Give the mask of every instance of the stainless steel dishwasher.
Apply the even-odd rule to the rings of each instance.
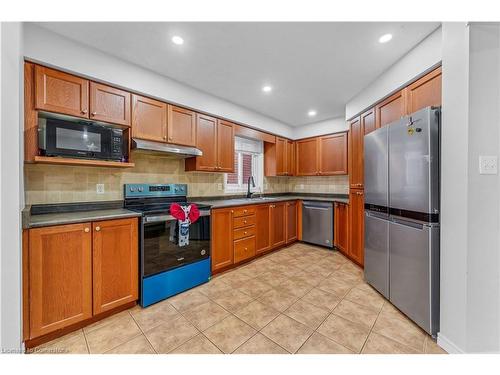
[[[302,241],[331,248],[333,248],[334,218],[332,202],[303,201],[302,206]]]

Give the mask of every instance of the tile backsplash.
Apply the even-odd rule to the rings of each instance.
[[[189,196],[211,196],[224,195],[223,184],[224,180],[223,174],[218,173],[192,172],[184,172],[184,160],[137,153],[134,157],[135,167],[126,169],[29,164],[25,164],[25,184],[26,204],[38,204],[114,200],[123,200],[123,184],[130,183],[185,183],[189,185]],[[320,193],[348,193],[348,176],[335,176],[333,177],[270,177],[264,178],[264,189],[266,193],[295,192]],[[96,194],[96,184],[104,184],[104,193]]]

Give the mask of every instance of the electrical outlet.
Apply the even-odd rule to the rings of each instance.
[[[96,193],[99,194],[104,194],[105,192],[105,188],[104,184],[96,184]]]
[[[223,189],[222,187],[222,183],[218,183],[217,185],[217,189],[220,191],[224,190]]]
[[[496,175],[497,173],[497,156],[479,156],[479,173],[482,174],[487,174]]]

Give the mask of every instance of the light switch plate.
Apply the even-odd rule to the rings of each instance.
[[[99,194],[104,194],[105,190],[104,184],[96,184],[96,193]]]
[[[497,169],[498,157],[496,156],[486,156],[482,155],[480,156],[479,157],[479,173],[482,174],[486,174],[495,175],[498,173]]]

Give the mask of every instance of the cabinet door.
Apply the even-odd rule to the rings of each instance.
[[[375,109],[373,108],[363,113],[360,117],[362,125],[363,133],[364,135],[368,134],[376,129],[375,113]]]
[[[334,243],[338,250],[347,256],[348,250],[348,223],[349,219],[348,214],[348,205],[346,204],[335,202],[334,225]]]
[[[31,339],[54,331],[92,317],[92,256],[91,252],[92,242],[91,223],[82,223],[31,229],[29,233],[29,242],[30,334]]]
[[[363,188],[363,176],[364,172],[363,167],[363,129],[360,117],[358,117],[350,121],[349,144],[349,172],[350,188]]]
[[[271,224],[270,231],[271,243],[271,247],[274,248],[282,245],[286,243],[286,202],[279,202],[271,205],[271,210],[270,208],[271,216]]]
[[[131,99],[131,95],[129,92],[97,83],[91,81],[90,86],[90,118],[94,120],[107,122],[121,125],[130,126]]]
[[[218,209],[212,210],[211,217],[211,226],[212,230],[211,237],[211,254],[212,272],[225,268],[233,264],[233,230],[232,226],[234,209]]]
[[[212,117],[201,114],[196,114],[196,147],[202,151],[203,155],[193,158],[186,159],[186,170],[191,171],[215,171],[217,166],[217,118]]]
[[[406,114],[405,102],[406,104],[405,95],[405,90],[401,90],[386,99],[380,103],[375,107],[376,113],[376,129],[387,125],[399,119]]]
[[[257,205],[255,212],[256,218],[255,222],[256,232],[256,254],[262,253],[267,251],[271,249],[270,238],[270,231],[271,227],[270,222],[270,207],[269,203],[264,205]]]
[[[133,137],[152,141],[165,142],[167,137],[167,104],[156,100],[136,95],[132,95],[132,100],[133,104],[132,111],[132,131]]]
[[[288,176],[292,176],[295,175],[295,144],[292,140],[287,140],[286,145],[286,173],[284,173]]]
[[[317,138],[312,138],[310,139],[300,140],[296,142],[296,146],[297,168],[296,172],[297,176],[310,176],[318,174],[318,151]]]
[[[286,160],[286,156],[287,140],[283,138],[276,137],[276,175],[281,176],[285,175],[287,170]]]
[[[234,145],[234,124],[222,120],[218,120],[217,133],[217,169],[219,172],[234,173],[234,160],[235,156]]]
[[[138,296],[138,259],[139,255],[138,242],[138,218],[122,219],[93,222],[93,311],[95,315],[112,309],[124,304],[137,300]]]
[[[359,189],[351,189],[349,199],[349,214],[350,222],[349,227],[350,237],[348,253],[350,258],[362,266],[364,263],[364,203],[363,190]]]
[[[407,101],[407,114],[410,114],[428,106],[441,106],[441,67],[439,67],[408,86],[406,89],[407,93],[406,95]]]
[[[35,107],[39,110],[53,112],[85,118],[89,118],[89,81],[66,73],[36,65],[35,68]]]
[[[192,111],[171,105],[168,105],[168,142],[171,143],[188,146],[196,146],[196,113]]]
[[[347,143],[347,133],[340,133],[319,137],[319,175],[340,175],[347,174],[347,150],[348,152]]]
[[[291,202],[286,202],[286,243],[290,243],[296,241],[297,239],[297,201]]]

